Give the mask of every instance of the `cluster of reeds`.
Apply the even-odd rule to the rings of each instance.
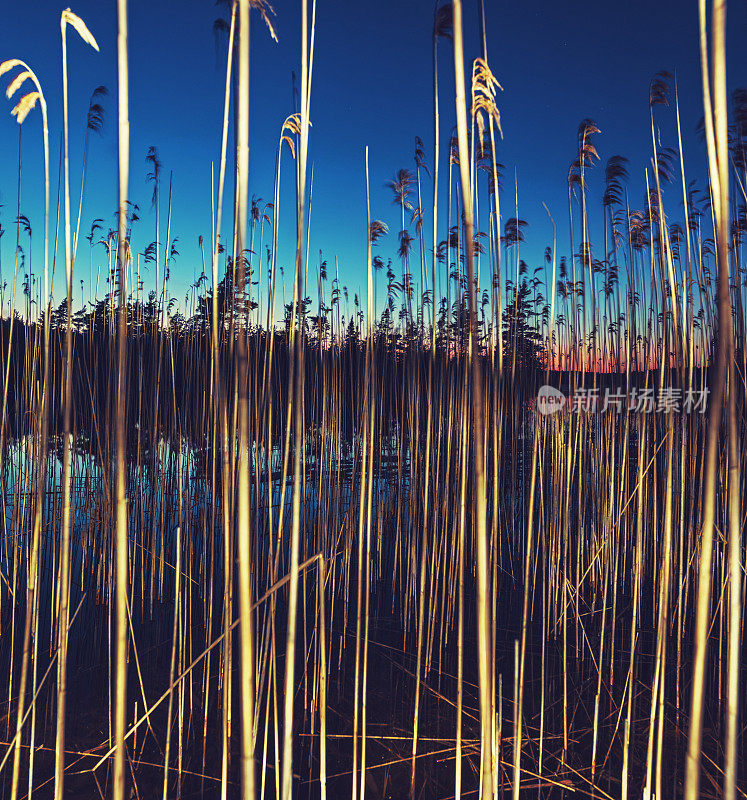
[[[310,258],[308,157],[316,4],[302,0],[299,102],[279,128],[272,203],[248,198],[250,12],[274,35],[273,10],[261,0],[233,0],[228,21],[223,124],[205,274],[205,237],[199,236],[202,265],[183,314],[175,313],[168,282],[177,256],[169,186],[165,240],[161,239],[162,166],[155,148],[149,150],[156,240],[140,255],[130,247],[139,209],[130,201],[127,4],[118,0],[118,223],[106,234],[96,218],[89,233],[89,302],[74,310],[86,161],[74,228],[69,197],[67,26],[97,50],[96,38],[70,9],[62,12],[63,142],[52,236],[47,106],[37,75],[17,58],[0,63],[9,98],[33,84],[12,112],[26,126],[38,102],[43,122],[45,196],[43,285],[36,286],[30,252],[31,222],[21,212],[21,139],[13,280],[0,335],[3,363],[0,481],[4,506],[0,567],[2,795],[10,798],[75,791],[94,796],[334,797],[555,795],[736,797],[744,774],[743,601],[746,582],[743,519],[747,292],[742,254],[747,223],[747,99],[737,91],[729,119],[724,54],[725,6],[714,1],[709,39],[706,0],[700,0],[700,49],[708,184],[700,194],[687,181],[675,81],[664,71],[650,82],[651,163],[641,171],[647,190],[640,210],[628,203],[626,158],[607,160],[601,204],[588,187],[602,133],[591,119],[581,122],[568,176],[569,253],[558,252],[557,228],[543,264],[530,268],[520,256],[527,231],[514,190],[507,219],[500,207],[498,82],[489,65],[484,15],[480,16],[482,52],[465,74],[461,0],[433,9],[434,152],[431,163],[418,136],[413,171],[401,169],[389,184],[400,213],[400,275],[389,262],[383,309],[376,294],[389,228],[372,214],[367,147],[361,156],[361,205],[366,207],[366,292],[351,303],[336,268],[328,296],[328,261]],[[278,258],[281,163],[296,172],[296,232],[289,303]],[[454,129],[443,166],[439,56],[450,40],[455,80]],[[566,410],[545,416],[536,395],[543,383],[565,392]],[[66,300],[55,309],[51,292],[62,224]],[[92,95],[84,138],[101,127],[105,89]],[[109,289],[94,301],[93,261],[96,244]],[[232,233],[225,237],[224,188],[233,175]],[[426,239],[425,174],[432,180],[431,242]],[[25,313],[16,310],[18,270],[27,269]],[[145,294],[140,261],[155,264],[155,291]],[[677,135],[677,148],[662,148],[660,127]]]

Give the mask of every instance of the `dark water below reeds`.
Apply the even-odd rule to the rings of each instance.
[[[151,449],[142,444],[128,462],[130,541],[130,647],[128,665],[128,717],[130,725],[169,688],[173,648],[177,676],[222,634],[226,560],[221,469],[210,450],[193,448],[188,440],[161,440]],[[619,624],[604,646],[615,650],[615,660],[604,668],[594,791],[589,788],[589,768],[597,679],[600,596],[569,617],[565,634],[545,616],[546,605],[559,602],[534,573],[532,584],[523,705],[526,796],[564,796],[559,781],[569,781],[579,793],[618,796],[620,776],[620,711],[629,679],[622,667],[629,647],[630,586],[623,583],[614,602]],[[367,641],[366,797],[398,799],[409,795],[415,683],[423,478],[417,478],[417,496],[411,496],[412,463],[409,446],[393,436],[380,439],[373,460],[369,625]],[[69,634],[66,797],[94,797],[111,783],[111,759],[91,770],[111,744],[114,684],[113,537],[112,470],[89,440],[79,440],[71,457],[71,625]],[[302,480],[301,563],[320,551],[326,557],[327,751],[328,797],[348,797],[351,791],[356,662],[356,617],[359,510],[360,441],[343,442],[317,434],[307,440]],[[453,797],[457,646],[453,547],[458,525],[458,481],[442,487],[427,517],[426,608],[416,792],[418,798]],[[168,721],[168,701],[162,702],[130,741],[131,775],[140,798],[161,797],[166,731],[171,724],[168,797],[219,797],[224,728],[221,642],[177,684]],[[502,508],[490,546],[496,589],[493,608],[497,727],[501,736],[499,785],[510,791],[515,681],[515,645],[521,634],[522,606],[520,520],[525,500],[524,466],[530,439],[522,431],[500,485]],[[5,508],[2,558],[3,596],[0,653],[0,737],[8,743],[13,734],[34,493],[34,442],[28,437],[8,445],[3,464]],[[41,684],[55,654],[62,505],[62,452],[58,439],[49,458],[42,535],[32,685],[41,686],[34,711],[34,797],[51,797],[54,759],[56,665]],[[312,566],[301,573],[294,710],[294,797],[319,797],[318,624],[317,571]],[[270,453],[251,451],[251,537],[257,598],[288,570],[293,478],[290,468],[283,486],[283,450],[278,443]],[[274,797],[276,776],[275,714],[282,716],[287,597],[285,586],[258,607],[255,622],[258,654],[256,758],[258,781],[266,783],[265,796]],[[474,796],[480,764],[474,562],[465,563],[463,766],[464,796]],[[645,767],[649,700],[655,639],[652,614],[643,613],[640,629],[630,776],[637,785]],[[227,796],[239,797],[240,721],[238,635],[230,659],[232,694]],[[680,792],[684,731],[674,716],[667,749],[668,795]],[[181,597],[174,645],[177,537],[181,542]],[[0,777],[1,795],[10,791],[8,764]],[[275,635],[277,676],[273,681],[270,639]],[[235,540],[228,556],[235,584]],[[563,728],[569,724],[569,748],[564,753]],[[239,613],[234,584],[231,619]],[[23,744],[28,747],[31,734],[27,722]],[[22,787],[29,781],[23,757]],[[570,548],[576,547],[577,531],[571,531]]]

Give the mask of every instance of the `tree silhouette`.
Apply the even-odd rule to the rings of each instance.
[[[520,284],[518,290],[511,301],[503,312],[503,339],[506,350],[505,356],[507,363],[512,363],[515,355],[516,370],[534,372],[544,369],[546,361],[546,354],[543,346],[541,334],[532,322],[532,318],[535,313],[531,296],[531,288],[525,278]]]

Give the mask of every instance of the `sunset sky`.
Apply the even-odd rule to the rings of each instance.
[[[596,138],[601,161],[590,174],[592,230],[599,222],[604,161],[615,153],[630,158],[630,207],[641,207],[649,164],[648,81],[661,68],[677,73],[688,178],[703,182],[704,150],[694,129],[702,114],[697,34],[697,4],[692,2],[562,3],[532,1],[518,4],[486,3],[489,65],[505,90],[498,97],[504,135],[498,155],[505,168],[502,199],[504,218],[514,215],[514,174],[518,180],[519,216],[529,221],[521,256],[537,267],[553,234],[541,202],[546,202],[559,227],[559,254],[568,253],[567,175],[581,118],[591,117],[603,132]],[[377,251],[401,270],[396,254],[399,213],[383,183],[402,167],[413,168],[414,136],[423,137],[429,165],[433,153],[431,38],[433,5],[427,2],[331,3],[318,3],[311,109],[310,162],[313,166],[310,254],[312,268],[321,249],[331,268],[338,256],[341,281],[352,293],[364,288],[365,242],[364,147],[370,145],[372,216],[388,223],[391,231]],[[225,11],[209,2],[130,2],[131,160],[130,196],[142,211],[132,239],[139,253],[155,238],[155,214],[151,211],[145,154],[155,144],[163,163],[162,241],[164,237],[169,171],[173,170],[172,230],[180,254],[172,271],[171,292],[183,306],[187,286],[202,269],[197,235],[210,235],[210,170],[219,153],[226,46],[216,42],[212,22]],[[109,87],[104,135],[92,137],[75,280],[77,306],[82,278],[88,286],[89,255],[84,236],[97,216],[113,228],[116,205],[116,76],[114,4],[82,0],[73,7],[98,39],[100,54],[69,34],[71,203],[77,211],[85,116],[91,91],[100,84]],[[275,7],[278,43],[273,42],[256,14],[252,32],[250,193],[267,201],[272,198],[276,143],[282,121],[293,109],[291,65],[299,63],[300,17],[296,4],[282,2]],[[8,4],[0,31],[0,58],[23,57],[38,74],[49,103],[53,221],[61,124],[60,5],[44,0],[33,5]],[[6,232],[1,241],[3,280],[11,283],[15,234],[18,126],[10,114],[12,104],[4,100],[6,113],[0,114],[0,222]],[[23,174],[21,210],[33,222],[32,263],[36,272],[42,268],[42,164],[39,114],[35,110],[23,127]],[[441,214],[446,212],[446,145],[453,123],[453,59],[450,42],[441,40],[439,51],[442,147]],[[747,2],[729,6],[729,89],[747,85],[747,64],[742,45],[747,26]],[[286,152],[281,200],[279,265],[291,263],[295,237],[292,164]],[[478,21],[472,5],[465,10],[466,59],[479,55]],[[673,110],[656,108],[661,144],[677,146]],[[423,175],[424,207],[430,207],[431,182]],[[670,188],[669,213],[682,207]],[[94,266],[105,259],[103,248],[95,249]],[[55,298],[61,297],[60,271],[55,279]],[[156,279],[145,272],[146,289]]]

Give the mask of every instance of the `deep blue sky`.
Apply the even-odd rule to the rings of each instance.
[[[504,91],[498,98],[504,133],[499,159],[506,165],[503,202],[504,216],[513,216],[513,173],[518,175],[520,216],[530,221],[523,256],[535,267],[552,235],[541,201],[545,201],[558,222],[560,252],[568,252],[566,178],[580,120],[590,116],[602,130],[597,143],[602,162],[589,179],[593,192],[600,189],[605,159],[616,153],[629,157],[631,205],[640,205],[649,158],[648,85],[653,74],[662,68],[677,72],[688,176],[702,178],[704,156],[694,128],[701,115],[696,0],[629,0],[625,3],[541,0],[507,4],[486,0],[489,62]],[[312,94],[310,156],[314,169],[310,251],[313,264],[321,248],[332,272],[338,255],[341,281],[353,292],[364,286],[365,240],[364,146],[370,146],[372,216],[388,221],[391,233],[380,247],[381,256],[395,258],[398,212],[383,184],[400,167],[413,168],[414,136],[423,137],[429,162],[432,156],[431,32],[433,3],[390,0],[368,3],[319,0]],[[225,51],[216,49],[212,25],[219,12],[210,0],[130,1],[131,198],[141,206],[142,220],[135,228],[135,248],[141,251],[155,237],[145,157],[149,145],[157,145],[164,167],[164,199],[170,169],[174,172],[173,234],[179,237],[179,256],[172,274],[172,293],[183,303],[187,285],[201,269],[197,238],[210,232],[210,164],[218,160]],[[77,209],[85,116],[90,92],[101,83],[110,89],[104,135],[92,140],[75,283],[77,301],[80,278],[88,279],[88,246],[83,238],[95,216],[113,226],[116,206],[116,12],[114,0],[79,0],[71,8],[86,21],[102,48],[98,55],[69,32],[72,205]],[[250,192],[268,200],[272,197],[275,148],[281,122],[292,111],[291,72],[299,65],[300,15],[298,2],[276,5],[279,44],[272,42],[257,16],[252,30],[251,159]],[[60,4],[42,0],[35,3],[7,2],[0,31],[0,58],[23,57],[39,75],[49,103],[54,203],[61,118]],[[15,233],[17,126],[4,97],[0,115],[0,222],[8,231],[2,240],[3,277],[10,281]],[[21,211],[32,219],[34,271],[42,269],[41,149],[39,115],[35,110],[24,125],[24,170]],[[732,0],[728,10],[728,89],[747,85],[747,63],[743,44],[747,28],[747,2]],[[439,45],[443,142],[453,126],[453,61],[449,41]],[[293,194],[290,160],[286,158],[279,263],[292,264]],[[466,0],[466,59],[479,55],[476,3]],[[677,145],[672,112],[657,110],[663,144]],[[679,209],[677,189],[671,189],[670,215]],[[62,268],[56,275],[56,298],[62,288]]]

